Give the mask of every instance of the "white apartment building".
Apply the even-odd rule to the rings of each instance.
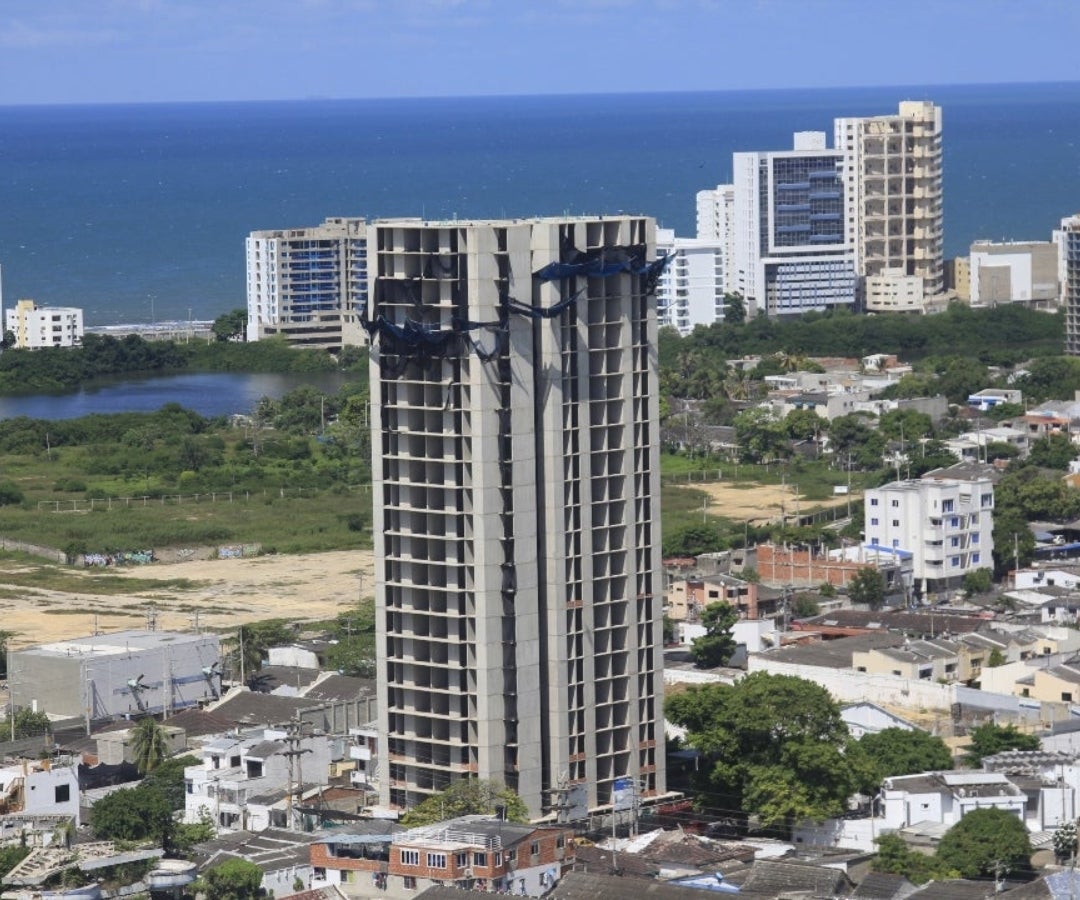
[[[855,305],[857,284],[854,257],[844,224],[844,153],[827,149],[824,132],[795,133],[792,151],[734,153],[734,275],[739,293],[745,298],[749,315],[762,311],[770,315],[797,314]]]
[[[922,596],[959,585],[964,575],[982,568],[993,568],[993,483],[987,478],[965,480],[928,478],[893,482],[865,492],[864,533],[867,548],[910,558],[916,588]]]
[[[1080,213],[1062,220],[1061,227],[1056,237],[1060,237],[1060,248],[1063,274],[1062,287],[1062,305],[1065,310],[1065,352],[1070,355],[1080,355]]]
[[[722,249],[722,279],[721,288],[724,293],[733,293],[739,290],[734,268],[735,248],[735,189],[733,184],[719,185],[714,189],[699,191],[696,196],[696,235],[699,240],[719,243]]]
[[[71,347],[80,345],[84,334],[83,313],[82,308],[68,307],[38,307],[32,299],[20,299],[14,308],[5,311],[5,331],[11,332],[15,337],[14,348],[35,350],[53,347]]]
[[[866,277],[864,284],[864,307],[867,312],[903,312],[920,313],[924,311],[924,302],[923,279],[915,275],[906,275],[901,268],[885,268],[879,274]]]
[[[942,293],[944,286],[942,212],[942,110],[929,101],[903,101],[896,115],[835,119],[834,124],[834,146],[844,154],[845,216],[849,240],[854,249],[857,269],[862,277],[876,276],[889,267],[922,278],[926,297]]]
[[[671,229],[657,229],[657,258],[671,257],[656,286],[657,313],[659,325],[675,327],[681,335],[686,336],[698,325],[709,325],[724,319],[723,262],[723,247],[720,241],[691,238],[678,238]]]
[[[628,778],[644,798],[665,792],[662,667],[655,281],[659,274],[653,219],[622,215],[498,221],[378,221],[369,227],[371,282],[373,477],[380,732],[387,740],[380,801],[407,808],[461,778],[495,779],[518,792],[534,817],[549,812],[553,788],[584,784],[590,808],[609,804]]]
[[[977,241],[971,245],[969,256],[970,302],[972,306],[993,306],[1005,303],[1022,303],[1032,307],[1048,309],[1056,306],[1059,299],[1058,268],[1058,250],[1053,242],[1002,242]]]
[[[367,301],[366,221],[361,218],[330,217],[319,226],[292,229],[253,231],[246,240],[247,313],[247,340],[254,341],[282,334],[290,343],[311,348],[334,350],[366,343],[366,335],[359,321]]]

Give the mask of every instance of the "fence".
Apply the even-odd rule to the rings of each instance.
[[[62,563],[67,561],[65,553],[55,548],[32,544],[27,542],[0,536],[0,550],[15,552],[24,552],[34,556],[41,557]]]
[[[217,491],[188,494],[171,494],[79,499],[41,500],[37,502],[37,511],[70,512],[140,508],[158,505],[162,506],[207,503],[248,503],[254,498],[257,502],[274,496],[281,499],[291,498],[313,498],[328,492],[324,489],[298,487],[281,488],[258,491]],[[347,491],[367,493],[372,487],[368,484],[346,486]]]

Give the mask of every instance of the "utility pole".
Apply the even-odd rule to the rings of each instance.
[[[296,788],[295,792],[302,799],[303,788],[301,758],[303,754],[312,752],[310,748],[301,748],[303,723],[297,719],[294,723],[290,724],[285,741],[289,749],[282,754],[287,758],[289,771],[288,775],[289,781],[287,788],[287,830],[295,830],[295,825],[293,813],[294,793],[294,773]]]

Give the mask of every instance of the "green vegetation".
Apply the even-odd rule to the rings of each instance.
[[[214,322],[218,341],[182,343],[147,341],[133,334],[122,339],[92,334],[84,336],[81,348],[51,348],[35,351],[11,349],[0,355],[0,394],[20,394],[70,389],[99,378],[132,374],[169,373],[188,371],[283,372],[321,372],[338,370],[339,362],[325,352],[293,348],[283,339],[272,339],[249,344],[228,339],[235,322],[227,314]],[[353,354],[349,360],[355,364],[357,359]]]
[[[261,896],[262,870],[255,864],[246,860],[235,858],[230,858],[206,871],[200,881],[200,893],[208,900],[255,900]]]
[[[836,703],[823,688],[799,678],[758,672],[749,675],[732,685],[714,684],[694,687],[669,697],[665,704],[666,719],[687,729],[687,743],[706,757],[697,779],[705,804],[756,814],[763,825],[786,831],[798,820],[819,820],[844,813],[849,796],[869,780],[863,755],[851,751],[854,745]]]
[[[877,788],[885,777],[900,776],[934,770],[947,770],[952,768],[952,757],[946,744],[939,738],[917,729],[888,728],[879,732],[866,734],[856,742],[859,749],[866,757],[873,769],[872,787]]]
[[[132,736],[132,751],[136,766],[141,774],[145,776],[155,771],[168,755],[168,740],[164,729],[153,717],[146,717],[135,727]]]
[[[984,876],[1000,877],[1008,873],[1029,870],[1032,849],[1025,826],[1020,818],[1008,811],[996,808],[984,808],[970,811],[944,835],[935,855],[943,866],[956,871],[965,878]]]
[[[972,766],[980,766],[984,757],[1011,750],[1022,750],[1027,751],[1039,749],[1040,743],[1037,736],[1020,732],[1014,725],[1002,726],[990,723],[973,728],[971,734],[971,744],[965,761]]]
[[[707,605],[702,612],[701,623],[706,628],[706,634],[693,640],[690,652],[697,668],[710,668],[726,665],[737,646],[731,632],[738,619],[738,611],[725,601]]]
[[[465,815],[494,815],[501,806],[505,820],[516,822],[527,822],[529,818],[528,808],[516,793],[502,784],[478,779],[458,780],[440,793],[433,795],[408,811],[401,819],[401,824],[411,828]]]
[[[867,566],[859,569],[848,585],[848,595],[853,603],[867,604],[872,610],[878,609],[883,605],[886,594],[886,584],[884,576],[878,569]]]

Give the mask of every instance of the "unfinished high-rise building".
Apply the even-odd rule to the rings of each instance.
[[[501,221],[377,221],[368,229],[372,418],[380,727],[387,740],[380,801],[404,809],[460,779],[476,777],[504,783],[519,793],[535,817],[551,811],[570,785],[586,785],[589,807],[605,806],[632,785],[640,797],[664,792],[655,281],[664,263],[655,260],[655,222],[647,217],[622,216]]]

